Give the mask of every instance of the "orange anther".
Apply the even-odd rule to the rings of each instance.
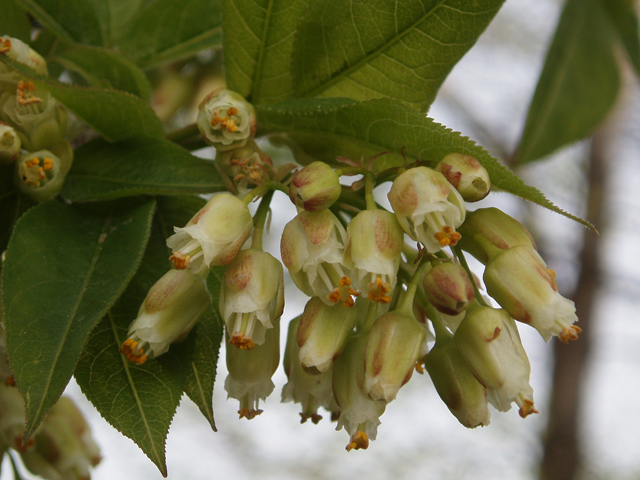
[[[0,53],[10,52],[12,44],[11,43],[10,39],[6,39],[2,41],[0,41]]]
[[[347,446],[345,450],[350,451],[354,449],[367,449],[369,445],[368,437],[366,433],[358,431],[351,437],[351,442]]]
[[[234,107],[230,107],[227,111],[227,116],[236,116],[238,112],[238,110]]]
[[[44,170],[47,171],[51,170],[53,167],[53,159],[49,158],[44,158],[43,162]]]
[[[233,345],[242,350],[250,350],[254,348],[255,344],[250,336],[246,336],[241,332],[234,332],[231,337],[229,344]]]
[[[235,123],[232,119],[228,119],[227,125],[227,130],[232,133],[236,132],[238,129],[237,125]]]
[[[579,326],[572,325],[571,327],[563,327],[562,331],[558,334],[558,338],[564,343],[569,343],[569,341],[574,341],[578,339],[579,332],[580,334],[582,330]]]
[[[528,415],[538,413],[540,412],[536,409],[535,409],[533,401],[528,399],[524,401],[524,405],[520,408],[519,413],[520,417],[525,419]]]
[[[186,256],[179,252],[177,252],[170,256],[169,260],[173,263],[175,269],[180,270],[184,269],[189,268],[191,256],[187,255]]]
[[[442,231],[436,233],[434,236],[441,246],[455,246],[461,237],[460,233],[454,231],[452,227],[448,226],[444,226]]]
[[[350,277],[346,276],[343,277],[342,276],[339,283],[341,287],[347,286],[351,286],[352,283]]]

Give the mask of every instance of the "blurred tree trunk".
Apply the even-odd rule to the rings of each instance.
[[[593,309],[597,297],[596,293],[600,283],[599,246],[598,235],[585,229],[583,246],[580,256],[581,269],[575,294],[573,298],[582,331],[578,340],[567,345],[557,341],[553,343],[554,368],[552,390],[549,406],[549,419],[546,436],[544,440],[544,454],[541,465],[540,479],[545,480],[574,480],[578,478],[582,460],[580,440],[579,422],[581,411],[584,374],[587,367],[587,359],[592,339]],[[606,127],[602,127],[592,138],[589,161],[587,220],[601,228],[605,228],[603,207],[606,203],[605,179],[607,171],[604,157],[609,136]]]

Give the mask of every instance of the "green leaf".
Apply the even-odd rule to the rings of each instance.
[[[311,3],[297,29],[293,55],[293,83],[296,96],[350,97],[359,100],[388,97],[406,102],[424,110],[432,103],[440,86],[453,67],[473,45],[500,8],[504,0],[428,0],[405,2],[394,0],[375,0],[363,2],[339,0],[317,0]]]
[[[14,169],[14,165],[0,165],[0,253],[6,249],[14,224],[24,212],[34,205],[34,201],[30,199],[27,195],[21,193],[15,186],[13,181]]]
[[[62,193],[67,198],[74,201],[101,200],[143,194],[153,194],[174,195],[190,193],[212,193],[226,189],[212,161],[208,161],[197,158],[181,147],[169,141],[152,139],[136,139],[112,144],[102,140],[96,140],[86,144],[76,150],[74,163],[66,178]]]
[[[163,138],[163,131],[160,121],[151,108],[148,103],[138,97],[125,92],[95,87],[80,87],[67,84],[45,77],[39,76],[26,66],[4,56],[0,56],[0,61],[6,63],[36,84],[49,90],[54,97],[108,140],[115,141],[141,136]]]
[[[213,299],[212,305],[196,326],[192,335],[195,340],[192,350],[192,356],[189,375],[186,380],[184,390],[191,400],[197,405],[201,412],[209,422],[213,430],[217,431],[215,424],[213,408],[213,390],[216,377],[216,369],[222,341],[224,334],[224,324],[219,312],[219,296],[224,267],[214,267],[210,273],[208,279],[208,287]]]
[[[294,32],[299,21],[310,0],[227,0],[224,4],[224,36],[225,70],[228,87],[242,95],[255,104],[264,103],[275,103],[291,97],[292,89],[291,57],[293,50]]]
[[[7,35],[19,39],[28,44],[31,43],[31,26],[24,11],[19,6],[16,0],[4,0],[1,8],[2,10],[2,15],[0,15],[0,35],[3,36]]]
[[[519,177],[502,165],[483,148],[468,138],[449,129],[409,106],[389,99],[379,99],[362,102],[338,98],[334,99],[317,99],[291,100],[277,105],[257,107],[258,121],[262,134],[284,133],[293,143],[294,153],[308,155],[315,159],[335,163],[336,156],[343,156],[358,160],[385,152],[392,152],[375,159],[374,170],[379,171],[404,165],[403,151],[408,163],[418,160],[434,166],[447,154],[457,152],[473,156],[486,168],[491,178],[494,189],[505,191],[554,211],[592,228],[589,223],[564,211],[553,204],[538,190],[525,184]]]
[[[17,223],[7,249],[3,272],[3,300],[5,312],[7,351],[17,385],[25,399],[27,418],[25,437],[29,437],[63,391],[71,376],[87,336],[122,292],[138,266],[148,238],[155,202],[149,199],[108,204],[94,205],[91,209],[50,201],[29,210]]]
[[[138,13],[131,23],[129,32],[120,44],[121,49],[130,56],[142,67],[147,67],[191,56],[202,50],[219,44],[221,39],[221,26],[222,22],[220,0],[184,0],[177,2],[173,0],[158,0],[150,3]]]
[[[637,9],[637,3],[632,0],[601,0],[601,3],[613,24],[622,43],[638,76],[640,76],[640,38]]]
[[[90,85],[100,87],[113,88],[131,93],[148,101],[150,94],[150,85],[145,75],[137,66],[127,59],[112,51],[99,47],[77,46],[60,53],[49,59],[49,62],[56,62],[63,65],[66,69],[81,74]]]
[[[614,53],[612,31],[610,24],[599,0],[568,0],[562,13],[528,112],[526,123],[514,158],[514,162],[522,164],[541,158],[592,133],[603,120],[613,105],[620,87],[620,79]]]
[[[165,477],[167,473],[165,458],[165,440],[174,414],[179,403],[187,370],[171,364],[189,362],[183,346],[193,344],[193,332],[182,345],[173,345],[167,353],[157,359],[149,360],[140,366],[129,363],[119,352],[119,347],[126,338],[129,325],[137,317],[138,309],[152,286],[171,266],[165,240],[168,235],[173,232],[173,225],[184,225],[205,202],[199,197],[157,197],[158,204],[147,249],[139,269],[120,299],[90,336],[75,373],[75,377],[81,389],[105,419],[120,432],[133,440],[158,467]]]
[[[107,47],[113,46],[115,41],[123,34],[132,18],[139,10],[144,0],[20,0],[25,8],[46,28],[52,31],[59,37],[68,41]]]

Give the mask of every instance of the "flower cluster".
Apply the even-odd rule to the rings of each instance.
[[[65,139],[67,124],[66,110],[53,98],[48,90],[21,75],[4,64],[0,62],[0,164],[14,164],[14,182],[21,191],[39,202],[45,201],[59,192],[73,161],[73,150]],[[0,39],[0,53],[28,66],[40,75],[47,75],[47,64],[41,56],[20,40],[3,35]]]
[[[223,267],[217,309],[226,326],[227,394],[239,401],[239,418],[253,419],[263,411],[258,407],[276,388],[271,380],[280,360],[279,331],[284,305],[284,264],[294,284],[310,298],[301,314],[289,323],[283,363],[288,380],[282,392],[282,401],[301,404],[301,422],[322,420],[319,409],[324,408],[350,436],[347,450],[366,448],[376,437],[381,415],[416,371],[429,373],[439,395],[458,420],[469,429],[490,424],[489,403],[499,411],[508,411],[515,402],[523,418],[535,412],[528,358],[520,340],[516,321],[533,326],[547,342],[555,335],[564,342],[578,338],[574,303],[560,295],[555,277],[538,254],[532,237],[519,222],[493,207],[468,212],[466,203],[484,199],[492,187],[488,173],[477,159],[462,153],[451,152],[431,169],[426,162],[385,171],[382,177],[360,164],[337,169],[316,160],[295,173],[285,168],[276,169],[252,139],[256,127],[253,107],[235,93],[222,90],[210,94],[202,104],[198,124],[206,141],[218,148],[220,168],[236,191],[247,192],[240,198],[230,193],[218,193],[183,227],[175,227],[175,234],[167,239],[173,268],[150,289],[120,351],[136,365],[167,351],[169,345],[184,338],[211,303],[206,280],[212,267]],[[299,212],[283,229],[280,245],[282,263],[261,247],[273,190],[286,191]],[[372,192],[379,180],[393,180],[388,196],[392,212],[379,207]],[[468,269],[464,251],[476,257],[485,267],[483,279],[489,297],[480,294],[484,284]],[[363,179],[349,188],[340,184],[341,175],[363,175]],[[358,206],[340,202],[348,188],[348,196],[365,191]],[[261,196],[260,204],[253,218],[247,205]],[[493,300],[503,308],[491,307]]]

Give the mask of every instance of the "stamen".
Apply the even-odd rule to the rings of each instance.
[[[48,171],[52,169],[53,167],[53,159],[49,158],[44,158],[43,161],[43,167],[45,171]]]
[[[174,267],[176,270],[180,270],[184,269],[189,268],[191,262],[191,258],[188,254],[186,256],[179,252],[177,252],[172,255],[169,258],[170,261],[173,262]]]
[[[361,431],[357,431],[351,438],[351,442],[347,446],[345,450],[350,451],[354,449],[367,449],[369,445],[369,442],[367,434]]]
[[[573,325],[570,327],[563,327],[561,332],[558,334],[558,338],[564,343],[569,343],[569,341],[574,341],[578,339],[578,335],[581,333],[582,329],[577,326]]]
[[[254,348],[255,344],[250,336],[246,336],[241,332],[234,332],[231,337],[229,343],[242,350],[250,350]]]
[[[122,345],[119,350],[126,358],[129,362],[134,363],[138,365],[142,365],[146,362],[148,358],[143,349],[141,343],[136,341],[132,338],[128,338]],[[147,345],[149,344],[146,342],[141,342]]]
[[[218,125],[220,123],[221,119],[217,114],[213,116],[210,122],[211,126],[214,127]]]
[[[523,402],[519,411],[519,416],[520,414],[521,418],[526,418],[528,415],[538,413],[540,412],[534,407],[534,403],[532,400],[526,399]]]
[[[422,359],[418,359],[415,365],[415,369],[417,373],[422,374],[424,374],[425,370],[425,360],[423,357]]]
[[[236,116],[238,112],[237,108],[233,107],[230,107],[226,112],[228,117],[235,116]]]
[[[22,80],[18,82],[16,95],[18,103],[23,106],[26,106],[30,104],[42,102],[42,99],[30,93],[25,93],[25,91],[29,92],[33,92],[35,90],[35,86],[33,82],[29,81],[26,82]]]
[[[238,129],[238,127],[232,119],[228,119],[227,128],[228,131],[232,133],[236,132]]]
[[[386,295],[391,289],[389,283],[385,282],[378,276],[375,281],[369,283],[369,291],[368,296],[369,300],[375,302],[379,302],[383,304],[389,303],[392,300],[390,296]]]
[[[6,40],[0,41],[0,53],[5,53],[10,51],[12,46],[10,39],[4,39]]]
[[[307,422],[310,418],[312,422],[317,425],[321,420],[323,417],[320,415],[316,413],[308,415],[304,414],[305,413],[300,413],[301,421],[300,423],[303,424]]]
[[[250,409],[246,407],[238,411],[239,417],[239,419],[244,418],[248,418],[246,419],[250,420],[263,413],[263,410],[257,409]]]
[[[441,231],[437,232],[434,236],[441,246],[455,246],[460,239],[461,238],[461,234],[455,231],[452,227],[445,225]]]

